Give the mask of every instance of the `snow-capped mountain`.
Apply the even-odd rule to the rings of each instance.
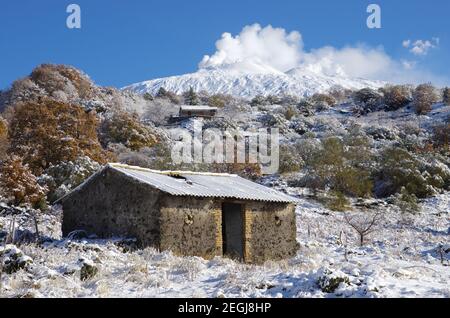
[[[257,95],[278,95],[285,94],[301,96],[309,96],[318,92],[323,92],[335,87],[350,89],[359,89],[367,87],[376,88],[383,86],[385,82],[348,77],[343,74],[326,75],[321,72],[300,67],[285,72],[281,72],[265,65],[248,65],[243,63],[209,68],[200,68],[197,72],[183,75],[150,80],[130,85],[123,89],[143,94],[147,93],[156,94],[161,87],[180,94],[192,88],[196,91],[205,91],[211,94],[219,93],[232,95],[245,98],[251,98]]]

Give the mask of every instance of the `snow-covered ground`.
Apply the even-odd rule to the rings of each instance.
[[[297,233],[300,248],[296,258],[278,262],[268,262],[261,266],[241,264],[229,259],[218,257],[210,261],[195,257],[178,257],[169,252],[159,252],[151,248],[127,252],[120,240],[61,240],[59,211],[40,217],[40,231],[46,236],[53,238],[42,245],[26,244],[17,246],[20,250],[12,246],[0,248],[8,250],[8,257],[14,254],[27,262],[24,268],[14,273],[1,275],[0,296],[5,297],[265,297],[450,297],[450,253],[449,249],[450,205],[450,192],[423,201],[421,214],[414,216],[404,216],[393,206],[381,201],[368,201],[364,213],[371,213],[371,208],[382,213],[382,219],[377,225],[377,230],[368,238],[365,246],[360,247],[355,232],[347,225],[341,212],[330,211],[317,202],[301,197],[297,210]],[[0,230],[9,227],[11,216],[2,215],[0,219]],[[33,230],[33,222],[17,217],[17,223],[23,223],[22,228]],[[444,253],[437,253],[440,245]]]

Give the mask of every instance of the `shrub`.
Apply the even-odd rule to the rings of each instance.
[[[374,111],[378,108],[382,99],[382,95],[376,91],[372,89],[368,88],[363,88],[363,89],[356,91],[353,95],[353,99],[355,103],[357,103],[358,106],[362,106],[362,113],[366,113]]]
[[[280,97],[273,95],[268,95],[265,99],[265,103],[268,105],[280,105],[282,103],[282,99]]]
[[[439,125],[433,127],[433,135],[432,140],[434,144],[437,148],[441,148],[445,151],[449,151],[450,149],[450,123],[447,123]]]
[[[387,86],[382,89],[383,93],[383,102],[386,106],[386,110],[393,111],[401,108],[409,104],[412,100],[411,93],[410,89],[406,86],[402,85],[396,85],[394,86]]]
[[[419,161],[410,154],[407,150],[396,147],[389,147],[380,152],[380,167],[376,174],[377,182],[376,191],[378,196],[383,197],[399,193],[403,187],[411,194],[413,194],[420,198],[423,198],[433,194],[432,190],[429,186],[426,179],[421,173],[420,168]]]
[[[0,167],[0,192],[1,196],[7,199],[8,203],[18,205],[28,204],[34,207],[41,207],[45,201],[45,198],[47,189],[39,185],[36,178],[32,173],[28,166],[23,164],[21,158],[13,156],[5,160]]]
[[[447,88],[444,88],[443,93],[443,100],[444,104],[448,105],[449,107],[450,105],[450,89],[449,87],[445,87]]]
[[[303,162],[300,156],[297,152],[294,147],[287,145],[281,145],[279,151],[280,158],[279,159],[279,172],[282,173],[299,172],[303,165]]]
[[[149,94],[151,93],[146,92],[143,96],[143,98],[147,101],[153,101],[154,99],[153,95]]]
[[[413,194],[408,193],[408,192],[405,187],[402,187],[401,191],[400,192],[396,197],[395,201],[401,212],[404,213],[416,214],[416,213],[420,212],[420,205],[418,204],[418,200],[416,196]]]
[[[131,115],[125,112],[120,111],[116,111],[110,117],[106,118],[102,124],[102,136],[101,134],[102,143],[106,146],[110,143],[121,143],[132,150],[135,151],[145,147],[152,147],[157,142],[156,137],[152,130],[148,127],[142,124],[136,114]]]
[[[287,120],[291,120],[292,118],[297,116],[299,113],[297,109],[293,106],[285,106],[283,110],[284,116]]]
[[[250,101],[250,105],[253,107],[259,106],[261,105],[265,105],[266,101],[265,97],[261,95],[257,95]]]
[[[311,98],[311,100],[314,104],[319,105],[331,106],[335,104],[336,104],[336,102],[335,98],[330,95],[321,93],[315,93]]]
[[[207,103],[209,106],[221,108],[225,107],[231,101],[232,97],[228,95],[220,94],[215,94],[210,96],[209,96],[207,100]]]
[[[161,87],[158,91],[155,97],[164,99],[168,99],[171,102],[175,104],[180,104],[181,102],[181,100],[179,96],[173,92],[169,91],[168,92],[165,88]]]
[[[63,162],[45,169],[43,176],[42,174],[38,179],[39,184],[43,185],[48,189],[48,193],[47,197],[50,202],[53,202],[60,198],[82,183],[86,179],[98,170],[100,169],[100,165],[88,157],[80,157],[73,161]]]
[[[372,180],[369,168],[372,157],[364,145],[359,145],[355,142],[353,145],[347,141],[350,144],[346,144],[338,138],[333,137],[322,140],[322,148],[316,151],[309,161],[308,170],[310,185],[313,189],[317,187],[323,189],[329,188],[333,191],[339,192],[345,195],[361,197],[368,196],[372,193]]]
[[[352,93],[350,90],[341,88],[339,87],[334,87],[336,88],[332,88],[328,93],[329,95],[335,99],[337,103],[342,102],[343,102],[349,98],[350,96],[351,98]]]
[[[302,99],[297,106],[298,109],[300,113],[304,115],[306,117],[313,115],[314,115],[315,109],[315,105],[311,103],[312,102],[307,99]]]
[[[332,193],[333,197],[328,200],[327,201],[325,205],[326,205],[326,207],[330,209],[330,210],[342,212],[350,210],[350,202],[341,191],[336,191]]]
[[[74,160],[80,156],[87,156],[98,162],[107,162],[108,155],[102,148],[98,140],[97,131],[98,122],[94,112],[86,112],[82,107],[47,99],[40,102],[32,102],[21,104],[16,107],[14,115],[10,123],[9,132],[10,143],[9,152],[22,158],[24,163],[29,165],[30,169],[37,175],[50,166],[61,162]]]
[[[426,114],[432,110],[432,104],[438,102],[438,98],[435,87],[430,84],[422,84],[417,86],[413,93],[413,107],[416,113],[420,115]]]

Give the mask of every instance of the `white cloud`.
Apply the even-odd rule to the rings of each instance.
[[[402,42],[402,46],[406,48],[408,48],[410,46],[411,42],[411,40],[405,40]]]
[[[245,26],[239,34],[234,36],[229,33],[224,33],[216,43],[216,51],[212,56],[206,55],[199,64],[199,68],[224,68],[239,71],[260,73],[265,72],[286,72],[294,68],[300,68],[326,75],[336,75],[389,81],[394,82],[423,82],[427,81],[442,82],[429,72],[420,69],[415,61],[396,60],[392,58],[380,47],[375,48],[362,45],[350,46],[339,48],[328,46],[308,51],[304,50],[302,35],[297,31],[288,32],[281,28],[275,28],[271,26],[261,27],[258,23],[250,26]],[[439,39],[433,38],[429,43],[420,40],[416,41],[405,40],[402,44],[416,54],[425,54],[432,48],[439,44]]]
[[[302,41],[300,33],[296,31],[288,33],[283,29],[270,26],[263,28],[258,24],[244,27],[240,34],[234,37],[229,33],[224,33],[221,38],[216,43],[217,52],[211,56],[206,55],[200,63],[201,68],[213,67],[221,65],[228,65],[237,63],[241,63],[272,66],[276,70],[285,71],[298,65],[301,57],[302,45]]]
[[[417,63],[417,61],[403,60],[401,62],[403,66],[406,70],[409,70],[414,69]]]
[[[413,42],[410,40],[404,40],[402,43],[403,47],[408,48],[409,50],[412,54],[420,56],[424,56],[428,54],[430,50],[438,47],[439,45],[440,39],[435,37],[430,40],[416,40]]]

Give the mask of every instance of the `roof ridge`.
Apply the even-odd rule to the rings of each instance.
[[[108,163],[107,166],[109,166],[113,168],[121,168],[139,171],[150,172],[168,176],[173,175],[179,175],[183,174],[196,175],[217,176],[229,176],[238,177],[238,175],[234,174],[223,173],[201,172],[186,171],[176,170],[173,171],[169,170],[156,170],[142,167],[129,165],[121,163]]]

